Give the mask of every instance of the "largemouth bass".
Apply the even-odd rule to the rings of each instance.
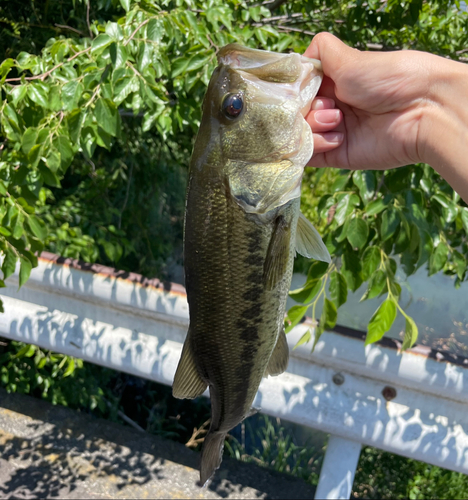
[[[296,250],[304,256],[330,262],[330,256],[318,233],[300,212],[300,188],[303,170],[313,151],[313,135],[304,118],[321,83],[322,75],[320,62],[295,54],[280,54],[246,48],[232,43],[218,52],[218,66],[213,73],[203,104],[203,114],[191,161],[186,202],[184,246],[186,288],[190,315],[190,325],[173,384],[173,395],[178,398],[196,398],[209,387],[212,413],[210,428],[203,445],[200,476],[201,483],[205,484],[221,464],[225,435],[249,414],[262,377],[280,374],[286,369],[289,355],[284,329],[284,314]]]

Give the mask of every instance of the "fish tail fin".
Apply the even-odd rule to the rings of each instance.
[[[202,452],[200,474],[200,482],[205,487],[216,471],[220,466],[222,459],[224,445],[224,441],[226,434],[222,432],[210,432],[205,436]]]

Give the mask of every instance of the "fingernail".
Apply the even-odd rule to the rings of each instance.
[[[333,99],[329,98],[316,98],[312,103],[311,110],[316,110],[331,109],[335,107],[335,103]]]
[[[329,143],[332,144],[339,144],[343,141],[344,135],[342,132],[327,132],[321,134],[324,140]]]
[[[335,109],[327,109],[325,110],[320,110],[315,113],[315,118],[316,122],[325,125],[327,125],[335,123],[339,121],[340,111]]]

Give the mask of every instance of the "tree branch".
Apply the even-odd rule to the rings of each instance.
[[[66,63],[70,62],[79,56],[90,51],[92,47],[88,47],[88,48],[78,52],[74,55],[65,61],[60,63],[44,73],[30,77],[26,77],[23,79],[30,81],[35,80],[39,80],[43,81],[54,71]],[[6,79],[5,82],[22,81],[23,77],[17,77],[15,78]]]
[[[56,23],[55,25],[57,28],[70,30],[77,33],[83,37],[87,36],[84,33],[77,29],[67,25],[63,25],[59,24]]]
[[[279,7],[283,4],[286,3],[287,0],[275,0],[271,3],[265,3],[266,7],[271,11],[272,11]]]
[[[141,28],[143,26],[147,24],[150,20],[151,19],[146,19],[146,20],[140,23],[131,35],[125,42],[123,45],[125,46],[133,39],[136,34]]]
[[[92,39],[94,38],[91,30],[90,23],[90,0],[88,0],[87,3],[87,10],[86,17],[87,25],[90,37]]]

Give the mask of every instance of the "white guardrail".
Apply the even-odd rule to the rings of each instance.
[[[310,324],[304,322],[287,335],[292,354],[287,372],[278,377],[263,379],[254,405],[267,414],[330,433],[330,437],[315,498],[349,498],[362,443],[466,474],[468,469],[468,359],[445,354],[421,346],[400,354],[396,341],[388,340],[365,347],[359,332],[328,332],[322,336],[313,354],[307,344],[291,350]],[[85,264],[44,252],[28,282],[17,292],[17,274],[7,280],[8,287],[1,290],[5,313],[0,315],[0,336],[23,341],[171,386],[188,325],[188,309],[184,287],[173,284],[166,286],[160,281],[98,265]]]

